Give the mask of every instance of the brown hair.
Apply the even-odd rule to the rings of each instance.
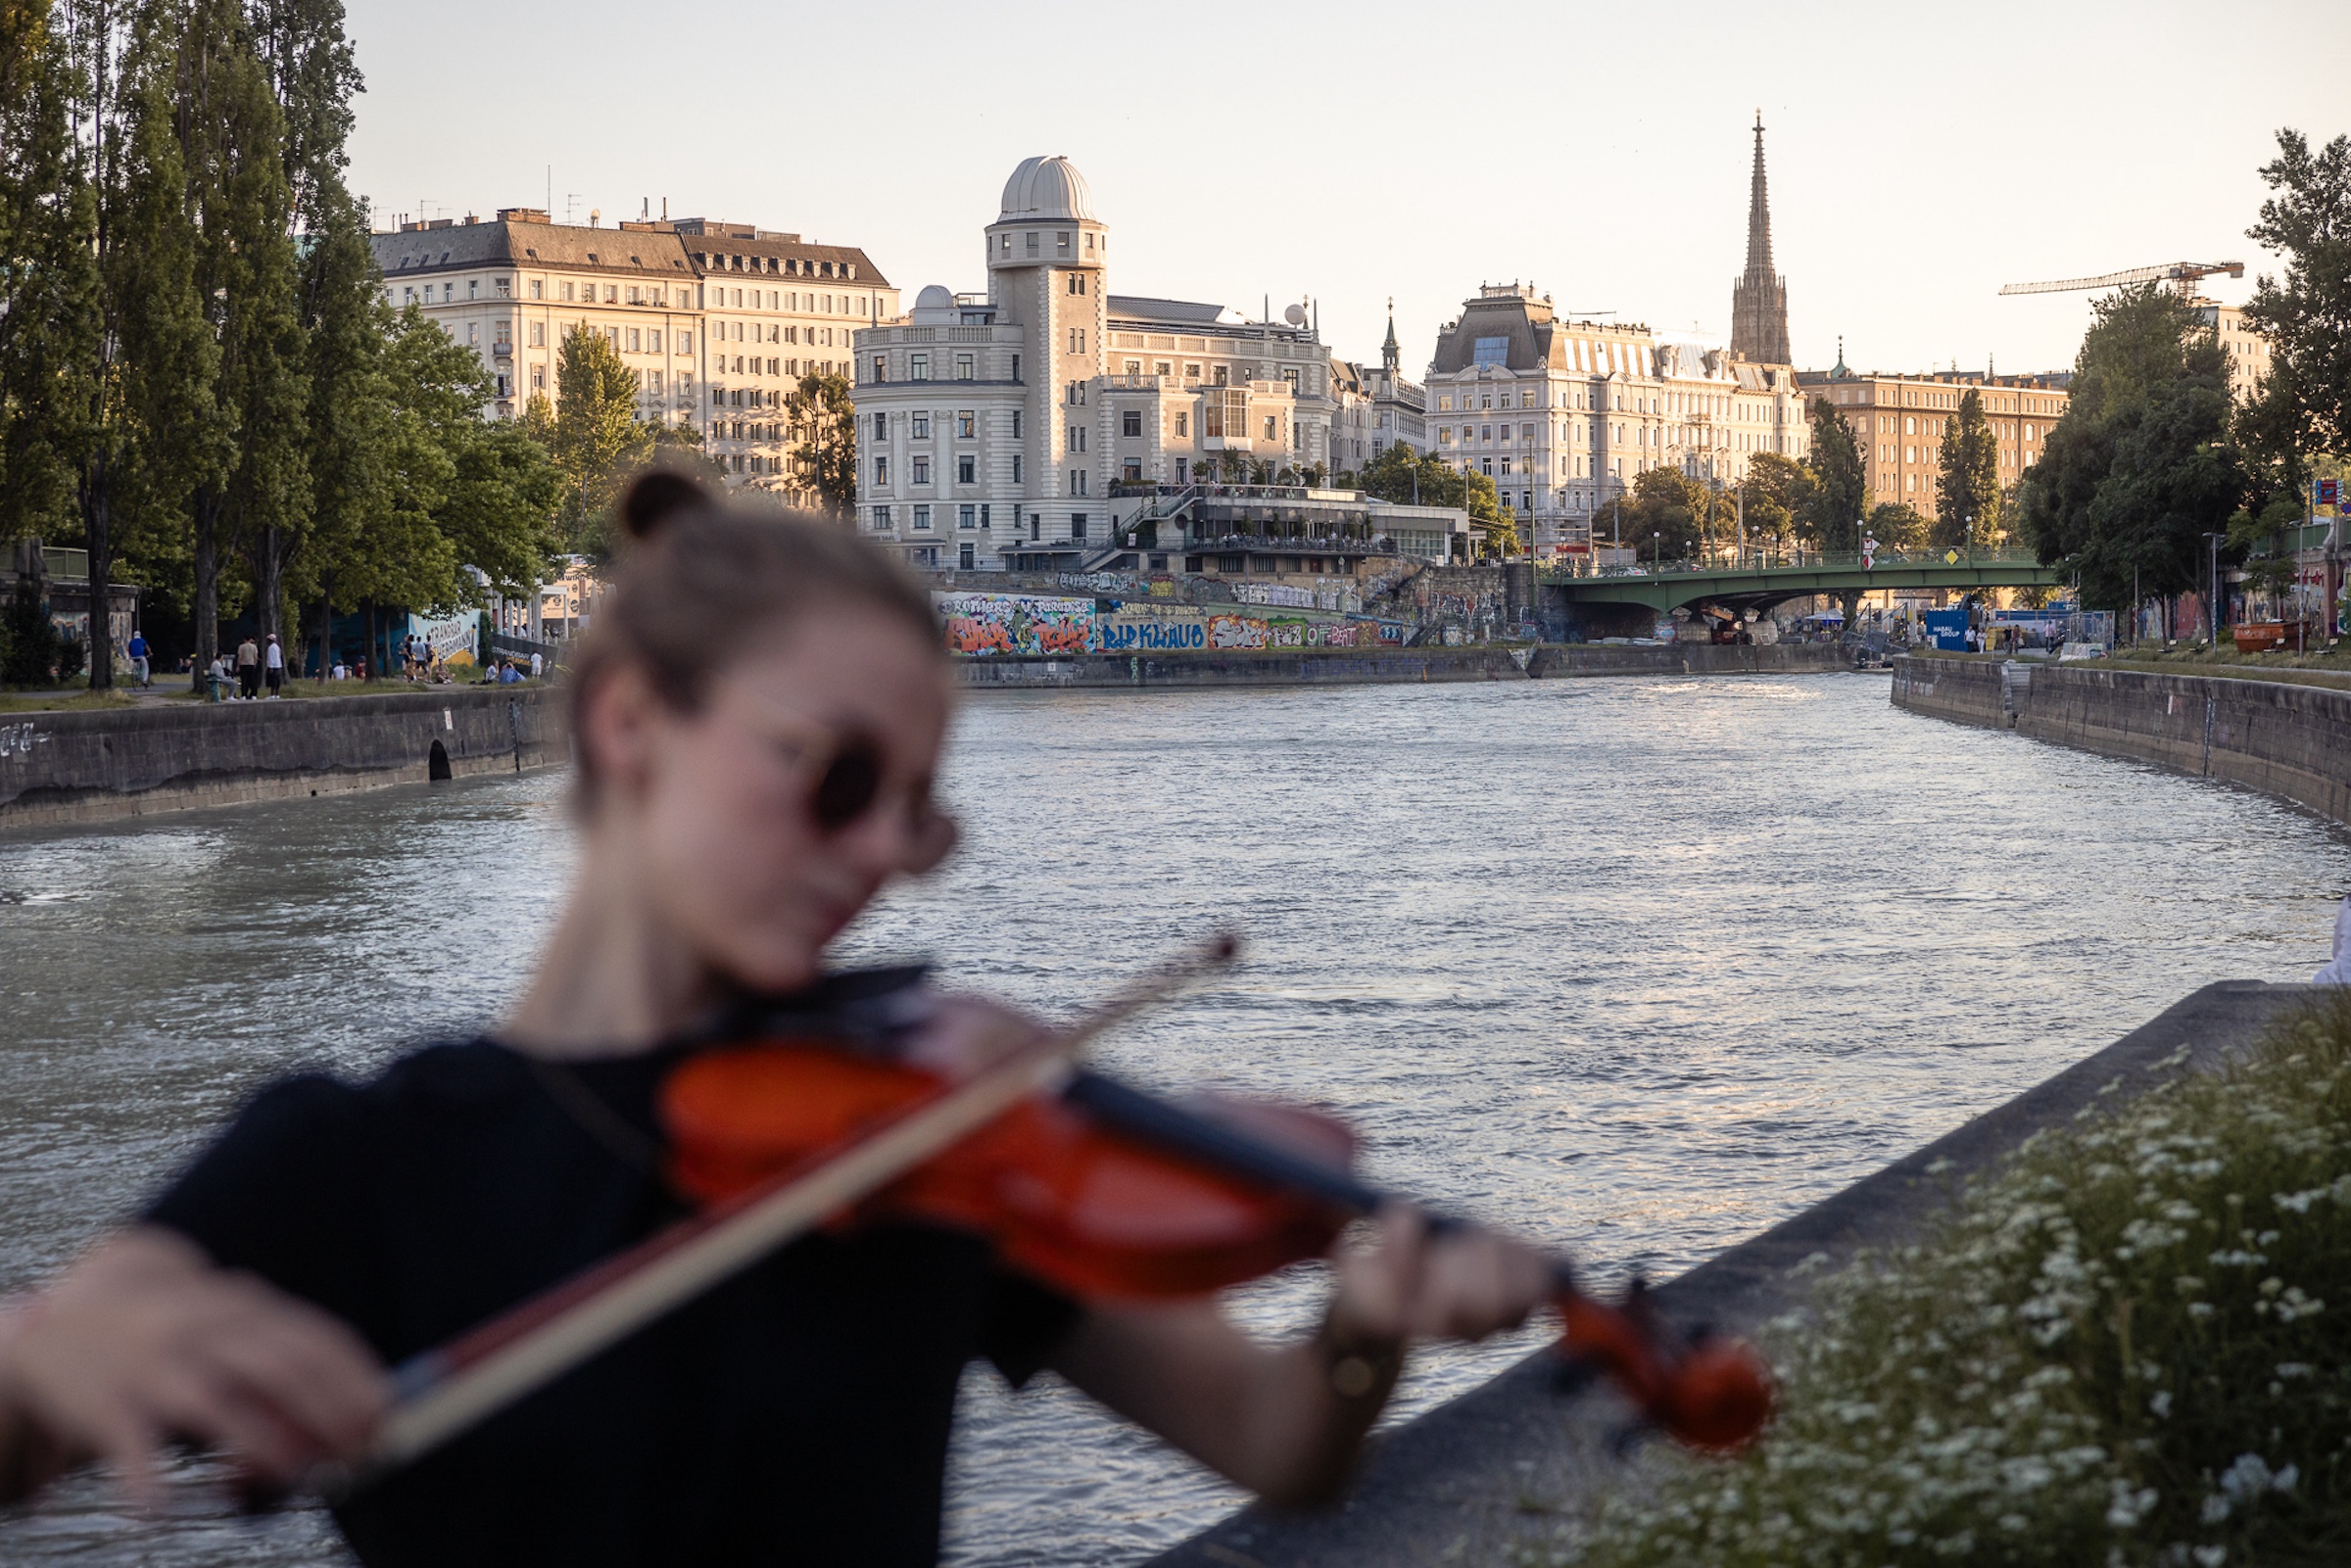
[[[750,510],[717,498],[684,475],[655,469],[635,480],[621,499],[617,517],[626,540],[610,591],[599,600],[592,625],[568,665],[569,709],[576,736],[589,695],[602,676],[621,665],[639,666],[662,699],[683,712],[698,708],[717,673],[750,642],[821,608],[863,608],[897,623],[944,659],[940,630],[924,591],[886,554],[835,524],[800,513]],[[579,752],[582,793],[592,794],[597,781],[585,749]]]

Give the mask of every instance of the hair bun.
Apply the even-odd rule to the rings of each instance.
[[[673,517],[688,510],[708,509],[714,504],[711,497],[696,480],[671,470],[655,468],[643,473],[630,483],[619,501],[618,516],[624,532],[635,541],[643,542],[656,536]]]

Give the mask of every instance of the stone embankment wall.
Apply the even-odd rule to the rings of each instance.
[[[0,716],[0,828],[98,821],[213,805],[329,793],[561,762],[566,755],[560,695],[548,688],[438,688],[412,692],[222,704],[176,702],[148,704],[125,711],[90,710]]]
[[[956,661],[959,680],[972,689],[1194,688],[1496,681],[1611,675],[1698,675],[1824,672],[1846,668],[1842,654],[1832,645],[1716,646],[1548,645],[1532,649],[1488,646],[1113,654],[968,658]]]
[[[2337,822],[2351,822],[2351,690],[2286,683],[2109,668],[2090,662],[2064,665],[1911,656],[1896,660],[1891,699],[1897,705],[1931,716],[2017,731],[2020,735],[2231,782],[2295,801]]]

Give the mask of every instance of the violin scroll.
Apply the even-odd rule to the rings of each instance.
[[[1709,1335],[1678,1335],[1660,1320],[1642,1283],[1636,1279],[1621,1304],[1611,1306],[1586,1295],[1564,1278],[1558,1304],[1564,1330],[1558,1349],[1576,1371],[1607,1371],[1638,1408],[1644,1420],[1682,1444],[1703,1451],[1728,1454],[1748,1445],[1767,1424],[1774,1404],[1770,1376],[1760,1356],[1745,1341]]]

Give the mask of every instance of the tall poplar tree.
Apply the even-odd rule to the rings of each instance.
[[[1859,548],[1859,530],[1867,503],[1865,471],[1854,436],[1827,399],[1814,399],[1810,411],[1811,437],[1805,464],[1812,481],[1798,519],[1799,529],[1816,547],[1826,550],[1850,551]]]
[[[1937,514],[1930,540],[1937,546],[1970,548],[1989,544],[2000,525],[2001,496],[1996,436],[1986,416],[1981,392],[1971,387],[1965,393],[1941,441],[1939,470],[1936,483]]]
[[[526,408],[524,426],[550,449],[565,482],[557,524],[569,549],[601,554],[607,546],[610,513],[623,484],[651,454],[654,432],[638,418],[638,377],[600,329],[583,326],[566,333],[559,349],[556,371],[557,402],[551,410],[543,399],[534,399]]]
[[[75,519],[73,476],[79,458],[84,381],[91,369],[83,360],[95,283],[87,238],[92,203],[69,119],[76,96],[70,33],[45,0],[0,0],[0,542],[55,534]]]

